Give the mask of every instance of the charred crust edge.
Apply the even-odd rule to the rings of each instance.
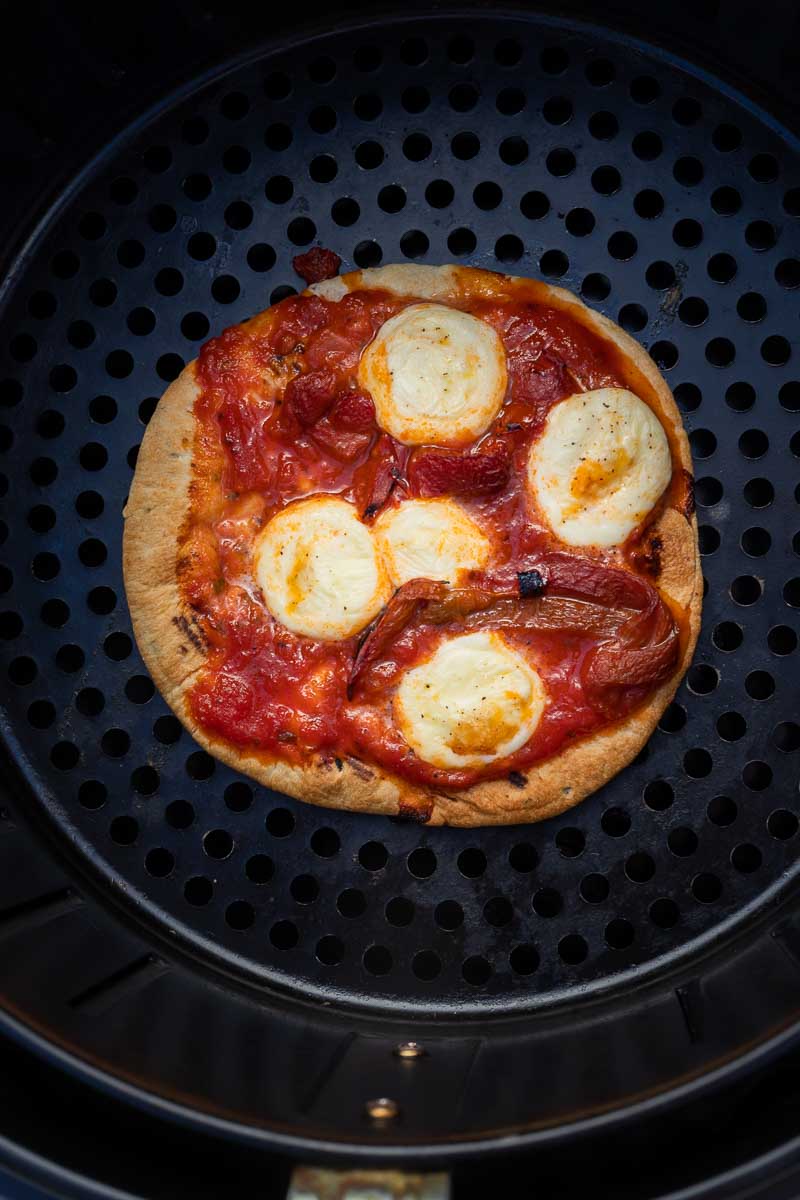
[[[208,643],[205,633],[196,618],[187,618],[185,614],[179,614],[172,617],[172,623],[194,648],[198,652],[205,655],[208,648]],[[182,653],[186,653],[186,647],[181,647]]]
[[[679,495],[675,506],[688,521],[693,516],[696,507],[695,500],[695,484],[694,475],[684,467],[681,473]]]

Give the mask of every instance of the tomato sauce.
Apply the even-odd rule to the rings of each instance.
[[[579,390],[625,385],[653,404],[643,380],[616,351],[560,309],[520,300],[503,290],[458,304],[495,327],[506,348],[509,382],[505,403],[490,429],[471,448],[405,448],[377,426],[371,398],[357,388],[359,357],[384,321],[413,301],[384,293],[350,293],[337,303],[314,296],[296,297],[205,344],[199,356],[194,472],[190,516],[181,536],[178,570],[184,595],[201,622],[208,642],[208,662],[189,698],[195,716],[205,729],[251,751],[301,763],[312,755],[377,764],[407,780],[436,787],[463,788],[481,779],[507,777],[609,723],[609,711],[585,685],[585,665],[599,638],[565,630],[503,629],[504,638],[535,663],[551,700],[529,743],[510,757],[477,770],[441,770],[419,759],[405,742],[392,717],[391,692],[404,671],[430,654],[440,639],[469,627],[465,619],[437,627],[415,620],[399,633],[368,687],[349,700],[348,683],[361,638],[327,643],[296,635],[276,622],[266,608],[252,570],[253,543],[270,518],[293,500],[320,492],[334,493],[353,503],[368,523],[383,507],[415,495],[454,494],[492,539],[494,554],[486,575],[474,577],[476,583],[513,586],[519,572],[531,569],[560,546],[532,509],[523,484],[528,450],[554,402]],[[636,536],[621,550],[577,552],[602,570],[620,564],[644,579],[651,566],[631,553]],[[653,689],[654,682],[613,689],[615,720],[636,708]]]

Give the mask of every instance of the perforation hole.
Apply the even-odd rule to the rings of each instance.
[[[476,847],[464,849],[458,856],[457,863],[460,873],[467,878],[477,878],[485,873],[487,865],[487,860],[483,851]]]
[[[102,808],[107,800],[107,790],[104,784],[95,780],[85,780],[78,789],[78,801],[80,805],[90,811],[96,811]]]
[[[733,652],[742,644],[743,638],[742,627],[735,622],[725,621],[716,626],[712,635],[712,639],[716,647],[726,652]]]
[[[295,819],[292,813],[288,809],[282,808],[275,808],[267,816],[265,822],[265,826],[268,833],[275,838],[280,839],[288,837],[293,833],[295,826]]]
[[[698,539],[699,551],[702,556],[707,556],[716,552],[720,545],[721,538],[719,533],[713,526],[701,525],[698,530]]]
[[[743,490],[744,500],[752,507],[757,509],[769,507],[774,499],[774,487],[770,480],[763,478],[754,478],[747,482]]]
[[[318,941],[315,952],[316,957],[321,964],[328,966],[334,966],[341,962],[344,957],[344,945],[340,939],[333,935],[326,935]]]
[[[685,708],[677,702],[673,701],[664,712],[658,722],[658,726],[661,731],[667,733],[674,733],[678,732],[685,726],[687,719],[687,713]]]
[[[510,116],[515,115],[523,110],[526,105],[526,97],[524,92],[520,88],[509,87],[501,90],[496,97],[496,106],[498,111],[503,115]]]
[[[555,838],[555,844],[564,858],[573,858],[579,856],[584,850],[586,841],[584,833],[578,829],[571,826],[558,831]]]
[[[155,285],[156,289],[161,295],[169,297],[176,295],[181,291],[184,285],[184,281],[182,273],[174,268],[162,268],[157,274],[155,278]]]
[[[385,866],[388,860],[388,852],[382,843],[372,841],[362,845],[358,853],[358,860],[362,867],[371,872],[382,870]]]
[[[449,251],[455,256],[460,257],[470,254],[475,250],[477,243],[477,239],[474,233],[469,229],[461,227],[452,231],[448,236],[447,243]]]
[[[161,716],[155,722],[153,728],[153,732],[157,741],[164,745],[172,745],[178,742],[181,736],[181,727],[177,719],[171,716]]]
[[[626,949],[631,946],[635,938],[635,931],[633,925],[624,918],[615,918],[606,926],[604,935],[606,943],[611,949],[618,950]]]
[[[769,672],[761,670],[756,670],[749,673],[745,680],[745,687],[748,694],[752,699],[759,700],[766,700],[773,694],[775,687],[774,678]]]
[[[610,889],[608,881],[604,876],[598,873],[594,873],[586,876],[582,879],[579,888],[582,899],[589,904],[601,904],[607,899]]]
[[[353,259],[356,266],[363,269],[378,266],[382,260],[383,253],[379,244],[373,241],[368,240],[358,243],[353,252]]]
[[[419,258],[427,253],[429,246],[429,240],[426,234],[420,230],[409,230],[400,238],[400,249],[405,258],[414,259]]]
[[[794,630],[784,625],[778,625],[769,630],[767,641],[769,648],[773,654],[781,656],[791,654],[796,650],[798,643],[798,637]]]
[[[262,273],[270,270],[275,265],[276,259],[276,255],[274,249],[269,245],[265,243],[258,243],[251,247],[247,255],[247,262],[249,267],[255,272]]]
[[[687,188],[695,186],[702,180],[704,173],[703,166],[699,159],[691,156],[684,156],[677,160],[673,168],[673,175],[676,181]]]
[[[700,244],[703,239],[703,229],[699,222],[685,217],[674,224],[672,236],[675,244],[683,248],[692,248]]]
[[[325,154],[314,156],[309,165],[309,175],[314,182],[321,183],[327,183],[332,181],[338,174],[338,163],[333,155]]]
[[[762,863],[763,857],[759,848],[749,843],[744,843],[734,847],[731,853],[731,862],[735,870],[743,874],[749,874],[759,869]]]
[[[707,271],[711,279],[718,283],[724,284],[729,282],[735,277],[738,267],[735,259],[729,253],[719,253],[712,256],[709,260],[707,266]]]
[[[407,199],[405,190],[400,185],[390,185],[381,189],[378,198],[379,207],[385,212],[390,213],[395,213],[401,211],[405,206]]]
[[[725,216],[733,215],[740,210],[742,202],[740,193],[734,188],[730,186],[723,186],[716,189],[711,195],[711,206],[717,214]]]
[[[145,868],[149,875],[155,878],[164,878],[170,875],[174,869],[175,861],[173,854],[167,848],[154,848],[149,851],[145,857]]]
[[[434,874],[437,866],[437,859],[435,854],[430,848],[420,847],[411,852],[407,860],[408,869],[411,875],[419,879],[427,878]]]
[[[633,204],[635,212],[642,218],[649,220],[657,218],[663,213],[664,201],[660,193],[654,189],[649,188],[642,190],[635,195]]]
[[[516,871],[523,873],[528,873],[534,870],[538,862],[538,854],[535,848],[529,843],[518,843],[513,846],[510,851],[508,857],[510,866]]]
[[[548,250],[540,256],[539,265],[540,272],[546,277],[559,278],[565,275],[569,267],[569,260],[566,254],[559,250]]]
[[[85,716],[92,717],[99,715],[103,710],[105,706],[105,698],[101,690],[95,688],[89,687],[81,690],[77,695],[75,699],[75,704],[78,711]]]
[[[293,140],[293,134],[291,129],[288,125],[281,123],[273,123],[266,128],[264,135],[264,144],[270,150],[277,153],[285,151],[291,144]],[[244,170],[249,164],[249,158],[245,161]],[[226,162],[226,169],[231,170],[231,166]]]
[[[674,343],[667,341],[657,341],[650,349],[650,354],[657,366],[663,371],[669,370],[676,365],[678,358],[678,350]]]
[[[665,290],[673,286],[675,282],[675,271],[671,264],[664,261],[657,261],[650,264],[645,273],[646,283],[655,290]]]
[[[782,288],[789,289],[795,289],[800,287],[800,260],[787,258],[778,263],[774,272],[774,277],[776,281]]]
[[[282,920],[274,924],[271,928],[269,934],[270,941],[275,948],[281,951],[287,951],[293,949],[297,944],[299,940],[299,934],[297,928],[292,921]]]
[[[245,873],[248,880],[258,886],[262,886],[270,882],[274,874],[274,863],[268,855],[262,854],[256,854],[249,858],[245,866]]]
[[[727,827],[734,823],[738,814],[737,804],[727,796],[716,796],[709,801],[707,808],[707,817],[711,823],[721,828]]]
[[[413,921],[415,909],[413,904],[407,897],[393,897],[385,906],[385,917],[388,924],[398,928],[405,928]]]
[[[797,834],[799,822],[795,814],[785,809],[779,809],[771,813],[767,822],[768,833],[777,840],[784,841],[789,840]]]
[[[300,904],[306,905],[311,904],[319,897],[319,884],[313,875],[296,875],[290,884],[289,891],[293,900]]]
[[[754,156],[750,161],[748,165],[748,170],[753,179],[758,182],[765,183],[773,182],[778,178],[779,170],[778,163],[774,156],[766,153],[761,153]]]
[[[393,964],[392,956],[388,948],[378,945],[373,945],[366,950],[363,956],[363,964],[367,972],[372,975],[382,976],[387,974],[391,971]]]
[[[546,100],[542,108],[543,119],[550,124],[558,126],[566,124],[573,118],[573,107],[571,101],[565,96],[555,96]]]
[[[207,833],[203,840],[203,848],[206,854],[213,859],[222,860],[230,856],[233,851],[234,845],[232,836],[225,829],[215,829]]]
[[[316,84],[328,84],[336,77],[337,69],[335,61],[329,56],[321,55],[312,60],[307,67],[309,79]],[[355,65],[360,69],[368,70],[372,69],[369,65],[370,48],[364,47],[360,52],[360,56]]]
[[[119,816],[112,820],[109,830],[110,837],[118,846],[131,846],[136,842],[139,832],[139,826],[137,821],[133,818],[129,816]]]
[[[800,578],[795,578],[786,582],[783,589],[783,598],[786,604],[794,608],[800,607]]]
[[[519,136],[512,136],[504,139],[500,144],[499,153],[501,161],[510,166],[518,166],[528,158],[529,150],[527,141]],[[453,139],[452,146],[454,154],[459,158],[466,159],[473,157],[478,151],[479,145],[477,137],[471,134],[461,134]]]
[[[540,956],[535,947],[528,944],[522,944],[515,947],[509,956],[509,963],[514,973],[523,976],[531,975],[537,970],[540,964]]]
[[[763,791],[771,785],[773,773],[772,768],[766,763],[758,760],[754,760],[747,763],[742,771],[742,782],[753,791]]]
[[[635,304],[626,304],[620,311],[618,315],[619,324],[627,331],[633,333],[639,332],[647,325],[648,317],[646,310],[641,305]]]
[[[625,861],[625,874],[631,882],[642,884],[649,882],[653,878],[656,869],[655,862],[649,854],[642,851],[633,854]]]
[[[431,100],[430,93],[427,88],[417,85],[406,88],[402,94],[401,102],[405,110],[410,113],[415,114],[423,112],[429,107]]]
[[[483,912],[484,917],[488,924],[494,927],[499,928],[509,924],[513,918],[513,908],[510,902],[504,897],[494,897],[485,904]]]
[[[631,825],[631,819],[628,813],[624,810],[618,807],[613,807],[608,809],[602,814],[601,821],[601,827],[604,833],[611,837],[617,838],[625,836],[629,832]]]
[[[332,858],[339,852],[340,846],[339,836],[334,829],[323,827],[318,829],[311,835],[310,844],[314,853],[323,858]]]
[[[189,828],[193,824],[195,817],[195,813],[192,805],[188,802],[184,800],[176,800],[169,804],[165,811],[165,819],[170,827],[177,830],[184,830]]]
[[[344,197],[336,201],[331,208],[331,216],[336,224],[344,227],[348,227],[356,223],[360,215],[360,207],[356,201],[348,197]]]
[[[574,933],[565,936],[558,944],[558,955],[565,964],[576,966],[583,962],[588,955],[588,944],[580,934]]]
[[[522,240],[515,235],[507,234],[499,238],[495,244],[495,258],[500,262],[508,264],[519,261],[522,257],[524,252],[524,248]]]
[[[787,363],[791,355],[791,347],[788,339],[780,335],[772,335],[765,339],[761,346],[761,356],[765,362],[772,366],[781,366]]]
[[[683,758],[683,768],[688,777],[697,779],[704,778],[711,773],[713,766],[713,760],[709,752],[703,748],[699,747],[687,751]]]
[[[704,904],[710,904],[716,902],[722,894],[722,884],[718,877],[711,873],[703,872],[694,877],[691,886],[692,893],[696,900]]]
[[[772,741],[779,750],[784,753],[792,753],[800,749],[800,725],[791,721],[784,721],[775,726],[772,735]]]
[[[476,987],[484,985],[489,979],[492,973],[490,964],[482,956],[473,956],[464,961],[462,968],[462,974],[465,981]]]
[[[254,797],[252,788],[241,780],[230,785],[225,789],[224,796],[225,804],[230,811],[239,813],[247,811],[253,804]]]

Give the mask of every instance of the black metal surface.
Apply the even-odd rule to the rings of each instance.
[[[702,1071],[794,1016],[793,935],[751,941],[751,957],[727,963],[725,941],[785,892],[796,854],[798,529],[796,487],[800,390],[790,344],[795,330],[800,172],[795,141],[733,94],[668,58],[626,41],[552,20],[498,17],[409,21],[317,38],[248,64],[155,115],[89,168],[20,257],[5,287],[2,383],[7,490],[3,668],[9,680],[7,742],[31,789],[27,809],[99,891],[158,940],[247,982],[372,1009],[359,1028],[378,1042],[341,1048],[356,1017],[312,1025],[305,1015],[290,1037],[276,1015],[266,1045],[295,1053],[305,1040],[311,1084],[282,1095],[286,1112],[312,1137],[357,1136],[364,1093],[353,1094],[354,1078],[406,1087],[414,1118],[386,1141],[435,1139],[566,1118]],[[150,686],[131,640],[119,565],[121,514],[142,430],[158,395],[206,336],[276,300],[294,285],[290,257],[312,239],[338,250],[347,266],[399,260],[460,261],[554,278],[636,332],[666,371],[692,430],[708,597],[696,664],[644,754],[608,787],[562,820],[524,829],[457,832],[322,812],[254,788],[195,748]],[[146,946],[93,941],[63,884],[38,879],[6,839],[5,926],[19,960],[5,1003],[63,1033],[65,1043],[150,1086],[246,1121],[278,1122],[281,1090],[243,1078],[242,1046],[265,1035],[262,1021],[244,1027],[234,993],[187,999],[195,981],[149,960]],[[554,1023],[516,1025],[503,1037],[464,1025],[438,1047],[436,1086],[390,1070],[390,1050],[409,1013],[492,1015],[550,1005]],[[521,1110],[518,1086],[488,1114],[476,1099],[521,1052],[557,1058],[569,1033],[587,1040],[554,1094]],[[219,1030],[218,1005],[241,1041],[236,1062],[221,1070],[212,1033],[193,1058],[179,1016],[193,1011],[191,1030]],[[609,1011],[588,1008],[588,993],[652,976],[651,1002],[609,999],[619,1038],[609,1038]],[[717,957],[699,985],[691,958],[714,944]],[[473,1098],[456,1112],[441,1110],[448,1092]],[[585,1002],[580,1031],[563,1003]],[[101,1006],[102,1029],[74,1016]],[[45,975],[59,984],[47,999],[35,987]],[[734,978],[744,1008],[725,1000]]]

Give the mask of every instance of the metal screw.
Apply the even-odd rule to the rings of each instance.
[[[394,1120],[399,1116],[400,1110],[398,1105],[394,1100],[384,1097],[369,1100],[366,1104],[365,1108],[367,1116],[372,1120],[378,1122],[386,1122]]]
[[[405,1061],[411,1061],[419,1059],[425,1056],[426,1052],[424,1048],[421,1044],[414,1041],[410,1041],[400,1043],[395,1047],[394,1052],[395,1056]]]

